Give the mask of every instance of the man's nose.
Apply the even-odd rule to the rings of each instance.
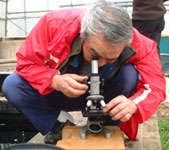
[[[101,67],[108,63],[107,60],[102,58],[103,59],[99,59],[98,62],[99,67]]]

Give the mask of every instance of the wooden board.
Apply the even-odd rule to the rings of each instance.
[[[111,126],[105,127],[108,128],[110,130],[111,134],[112,135],[110,139],[106,139],[104,135],[102,134],[91,134],[91,133],[87,135],[86,139],[80,139],[80,126],[67,126],[65,127],[64,127],[62,135],[62,140],[58,141],[57,146],[59,146],[66,149],[67,150],[125,150],[124,141],[124,136],[123,132],[119,129],[119,127],[113,126],[109,127]]]

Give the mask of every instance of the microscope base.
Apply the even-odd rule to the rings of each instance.
[[[88,127],[86,126],[85,126],[81,128],[80,131],[80,138],[82,139],[86,139],[87,134],[91,134],[92,133],[88,131]],[[106,137],[104,138],[110,139],[111,137],[111,132],[110,132],[108,128],[107,130],[107,128],[103,126],[102,128],[103,128],[101,132],[98,134],[102,134]]]
[[[110,130],[111,134],[111,138],[107,139],[106,139],[104,135],[99,133],[97,134],[95,134],[91,133],[87,134],[86,139],[80,139],[80,131],[81,127],[79,126],[65,126],[62,133],[62,140],[58,141],[57,146],[64,148],[67,150],[125,150],[124,139],[124,135],[122,131],[116,126],[105,126]]]

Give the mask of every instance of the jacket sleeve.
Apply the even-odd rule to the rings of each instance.
[[[48,47],[49,44],[52,39],[52,36],[54,31],[50,22],[48,21],[46,16],[45,16],[40,19],[40,20],[30,33],[25,41],[20,48],[16,55],[17,55],[17,61],[16,72],[26,80],[28,81],[31,86],[37,90],[42,94],[46,94],[54,90],[47,88],[51,83],[52,77],[59,72],[55,69],[49,69],[47,65],[45,63],[48,59],[49,61],[50,53]]]
[[[135,93],[128,99],[132,100],[136,104],[138,109],[136,113],[132,116],[130,120],[126,122],[122,122],[120,127],[130,139],[137,139],[138,127],[139,124],[142,123],[150,118],[157,110],[160,104],[160,103],[164,101],[166,97],[165,90],[165,80],[162,74],[162,69],[157,49],[157,44],[153,41],[140,34],[137,30],[134,29],[134,36],[133,40],[132,45],[135,49],[137,53],[137,54],[130,59],[129,62],[134,64],[139,74],[139,78],[136,89]]]
[[[129,99],[133,100],[136,105],[137,105],[138,109],[137,113],[133,116],[137,123],[141,123],[150,118],[157,110],[161,102],[165,100],[166,96],[165,91],[165,80],[162,74],[162,69],[160,60],[158,54],[157,48],[157,44],[153,41],[140,34],[138,31],[134,30],[134,38],[132,44],[132,46],[136,49],[137,53],[130,61],[130,62],[134,64],[139,73],[139,80],[137,84],[137,88],[135,94],[129,98]]]

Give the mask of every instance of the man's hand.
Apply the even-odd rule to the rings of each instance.
[[[128,121],[135,112],[136,114],[137,108],[137,107],[135,103],[124,96],[123,95],[119,95],[121,96],[118,96],[111,100],[106,106],[103,110],[104,112],[108,112],[112,119],[113,120],[121,120],[123,122]]]
[[[74,74],[65,74],[63,75],[56,75],[53,77],[51,85],[49,87],[61,92],[65,95],[69,97],[77,97],[82,95],[85,94],[88,89],[88,86],[84,84],[85,79],[89,78],[86,76],[82,76]]]

